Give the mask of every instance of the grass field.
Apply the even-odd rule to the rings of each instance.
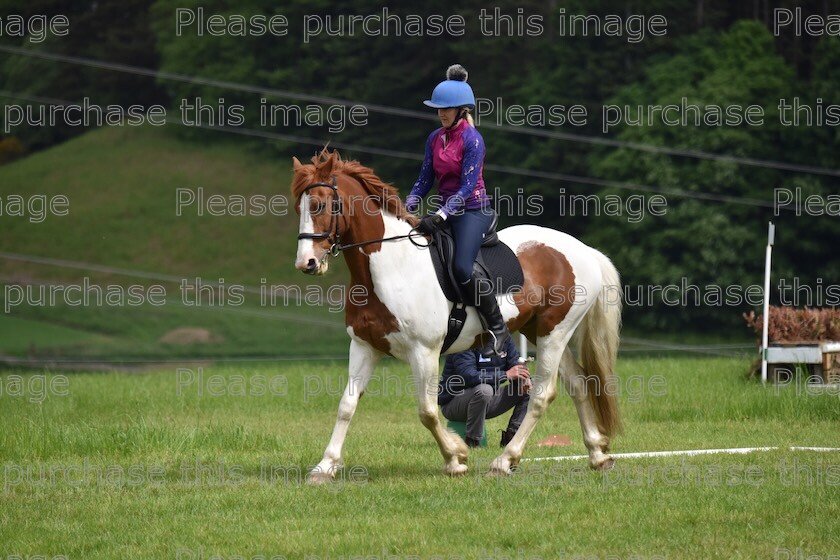
[[[0,315],[0,333],[10,333],[0,339],[0,354],[37,358],[67,358],[129,363],[133,360],[173,359],[191,357],[307,357],[309,351],[306,342],[312,328],[323,334],[317,349],[318,355],[335,356],[346,355],[348,343],[343,314],[326,306],[291,305],[262,307],[258,305],[189,307],[172,298],[165,306],[109,307],[56,305],[52,306],[20,306],[10,315]],[[169,332],[184,327],[205,329],[217,338],[217,342],[182,344],[167,343],[160,340]]]
[[[74,374],[3,372],[0,376],[0,464],[0,559],[15,555],[78,558],[391,558],[786,558],[825,557],[840,552],[840,454],[781,451],[748,454],[620,460],[607,474],[589,471],[583,462],[523,462],[520,474],[497,481],[481,474],[495,454],[501,418],[488,422],[490,447],[472,452],[468,476],[456,480],[443,477],[437,446],[419,422],[406,366],[387,360],[378,368],[353,422],[345,449],[345,469],[335,484],[314,488],[302,483],[307,468],[318,462],[332,429],[346,368],[342,363],[317,361],[166,370],[137,374],[100,373]],[[658,358],[619,360],[621,404],[626,430],[611,446],[617,452],[759,446],[840,446],[838,394],[811,394],[802,387],[766,388],[742,378],[749,364],[737,359]],[[571,400],[563,394],[552,405],[526,451],[526,458],[585,453]],[[573,442],[569,448],[538,448],[535,443],[550,434],[568,434]]]

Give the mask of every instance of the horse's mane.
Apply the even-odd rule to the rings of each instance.
[[[315,182],[329,182],[330,176],[342,173],[356,180],[370,197],[376,202],[379,208],[383,208],[398,218],[415,225],[418,219],[407,211],[396,187],[383,181],[369,168],[354,160],[342,160],[338,151],[329,152],[325,147],[320,153],[312,157],[312,164],[308,164],[298,167],[292,183],[292,194],[295,200],[299,199],[305,188]]]

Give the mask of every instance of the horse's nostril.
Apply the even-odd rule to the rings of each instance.
[[[317,267],[317,262],[314,258],[310,258],[308,262],[308,265],[307,265],[309,269],[313,269]]]

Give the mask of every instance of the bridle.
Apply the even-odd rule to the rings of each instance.
[[[409,238],[417,247],[425,247],[429,245],[417,244],[413,238],[417,236],[426,237],[413,229],[407,234],[343,245],[340,243],[339,217],[343,218],[346,226],[347,218],[343,211],[343,204],[338,192],[336,175],[332,175],[331,183],[319,182],[308,185],[301,193],[301,197],[313,188],[324,187],[332,189],[332,199],[330,213],[330,222],[328,228],[322,233],[298,233],[298,240],[320,240],[327,239],[330,243],[329,254],[335,257],[344,250],[382,242]]]
[[[301,193],[301,197],[312,189],[320,187],[326,187],[331,189],[333,195],[330,212],[330,222],[329,226],[324,232],[318,233],[299,233],[298,240],[310,239],[313,240],[320,240],[327,239],[331,245],[329,252],[335,257],[342,249],[340,243],[339,216],[343,217],[346,225],[346,218],[343,213],[343,205],[337,189],[336,176],[331,177],[332,183],[320,182],[314,183],[306,187]]]

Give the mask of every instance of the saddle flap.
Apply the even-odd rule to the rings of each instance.
[[[476,260],[479,269],[483,270],[483,276],[493,282],[497,295],[502,295],[521,288],[524,282],[524,275],[518,259],[512,249],[500,241],[495,230],[496,220],[491,228],[493,240],[490,245],[483,243]],[[435,269],[439,284],[446,298],[450,301],[463,304],[464,300],[458,288],[451,265],[454,260],[454,240],[449,230],[441,228],[433,235],[429,252]]]

